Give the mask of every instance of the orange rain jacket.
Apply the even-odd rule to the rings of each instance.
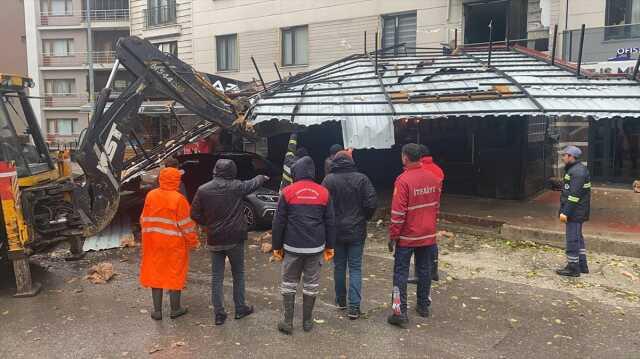
[[[173,290],[182,290],[185,284],[189,259],[189,250],[196,247],[199,243],[195,222],[190,219],[190,205],[184,196],[178,192],[180,184],[181,172],[176,168],[165,168],[160,171],[159,180],[160,187],[149,192],[146,197],[143,211],[140,220],[142,235],[142,254],[140,278],[141,285],[145,287],[158,288]]]

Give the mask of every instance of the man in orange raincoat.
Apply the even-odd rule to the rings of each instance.
[[[143,211],[140,220],[142,236],[142,254],[140,280],[142,286],[151,288],[154,308],[151,317],[156,320],[162,320],[162,307],[163,289],[169,290],[171,310],[170,317],[173,319],[185,314],[188,310],[180,305],[181,290],[184,288],[188,269],[189,251],[199,245],[198,236],[195,222],[190,219],[190,206],[186,198],[178,192],[180,186],[181,172],[175,168],[163,168],[159,176],[159,188],[152,190],[147,194]]]

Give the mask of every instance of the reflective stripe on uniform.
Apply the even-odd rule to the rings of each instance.
[[[303,248],[293,247],[286,244],[283,245],[284,249],[290,252],[302,254],[312,254],[320,252],[324,250],[325,249],[325,245],[324,244],[318,247],[310,248]]]
[[[436,205],[439,203],[437,202],[432,202],[430,203],[422,204],[408,207],[407,209],[410,211],[413,210],[427,207],[431,207]]]
[[[178,223],[176,221],[169,219],[161,217],[142,217],[141,220],[143,222],[155,222],[173,225],[178,225]]]
[[[564,179],[566,180],[570,180],[571,178],[572,177],[568,174],[565,174]]]
[[[436,234],[431,234],[433,235],[428,235],[424,236],[416,237],[400,236],[399,238],[402,240],[406,240],[413,241],[422,240],[436,237]]]
[[[405,223],[405,220],[397,220],[391,219],[391,223],[397,224],[401,224]]]
[[[280,288],[281,293],[284,294],[296,293],[298,283],[292,282],[282,282]]]
[[[583,186],[584,189],[589,189],[593,186],[592,185],[589,181],[587,184],[586,182]]]
[[[183,228],[182,233],[185,234],[191,233],[196,231],[196,227],[192,227],[190,228],[184,229]]]
[[[177,231],[165,229],[166,228],[154,227],[150,227],[146,228],[143,228],[142,231],[144,233],[158,233],[173,236],[181,236],[181,233]]]
[[[286,181],[291,182],[293,181],[292,178],[285,173],[283,173],[282,176]]]
[[[580,199],[579,197],[572,196],[568,196],[568,201],[572,202],[577,203],[581,200]]]
[[[17,176],[17,172],[15,171],[10,172],[0,173],[0,178],[12,177],[16,177]]]
[[[401,212],[393,210],[392,209],[391,213],[399,216],[405,216],[406,214],[405,212]]]
[[[190,217],[186,217],[186,218],[177,222],[178,226],[183,226],[193,221],[192,220]]]
[[[289,144],[297,144],[297,140],[295,140],[291,139],[290,141],[289,139]]]

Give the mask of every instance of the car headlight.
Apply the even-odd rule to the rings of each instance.
[[[277,203],[279,197],[278,195],[262,194],[257,194],[256,197],[257,198],[262,201],[265,202]]]

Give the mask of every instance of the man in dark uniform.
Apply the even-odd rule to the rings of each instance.
[[[582,229],[583,223],[589,220],[590,210],[591,184],[589,170],[579,160],[582,154],[581,150],[574,146],[569,146],[562,152],[562,159],[565,165],[565,174],[563,180],[564,185],[561,196],[561,204],[559,214],[559,218],[561,222],[566,224],[566,254],[568,263],[565,268],[556,270],[556,273],[563,276],[579,277],[581,273],[589,273],[587,262],[585,244]]]

